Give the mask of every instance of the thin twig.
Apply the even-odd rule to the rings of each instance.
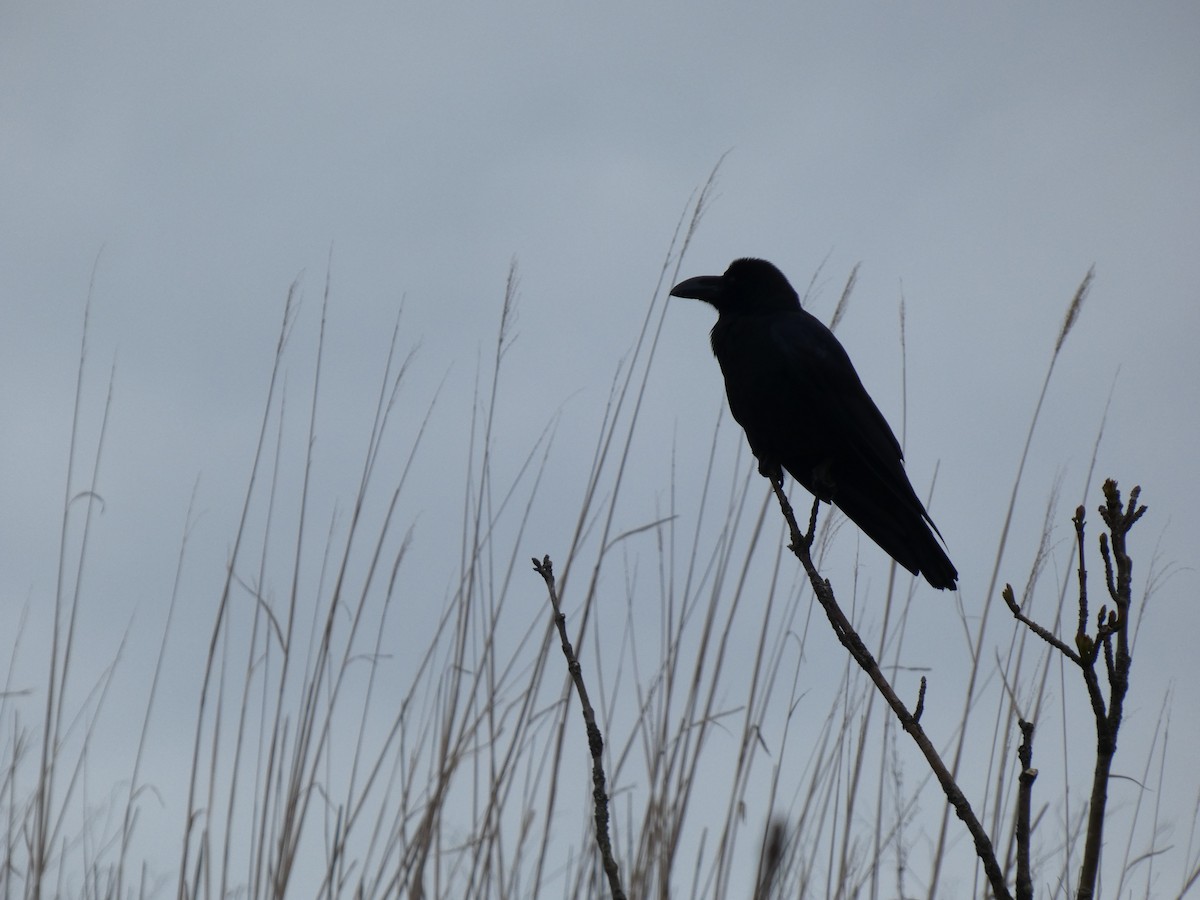
[[[1019,725],[1022,737],[1022,742],[1017,750],[1021,768],[1019,779],[1016,831],[1017,867],[1015,890],[1017,900],[1032,900],[1034,895],[1030,859],[1031,835],[1030,815],[1031,811],[1032,788],[1039,771],[1032,767],[1032,743],[1034,728],[1033,723],[1021,719]]]
[[[1132,593],[1132,561],[1127,552],[1127,534],[1147,509],[1138,505],[1141,487],[1135,486],[1130,492],[1128,503],[1123,505],[1117,483],[1109,478],[1103,486],[1105,504],[1100,507],[1100,515],[1109,531],[1109,536],[1101,534],[1101,547],[1106,567],[1106,579],[1116,610],[1105,615],[1102,608],[1095,643],[1103,646],[1109,683],[1109,695],[1106,710],[1093,703],[1097,736],[1097,753],[1077,900],[1090,900],[1094,895],[1100,859],[1108,783],[1115,754],[1132,660],[1129,645],[1129,618]],[[1095,677],[1094,665],[1085,670],[1085,679],[1090,673],[1089,690]]]
[[[568,665],[568,669],[580,699],[592,761],[594,815],[597,842],[613,900],[625,900],[626,896],[621,885],[618,866],[613,855],[608,827],[609,821],[608,798],[602,758],[604,744],[584,682],[581,668],[567,633],[565,616],[561,610],[550,558],[547,554],[541,561],[533,558],[533,568],[545,581],[554,614],[554,622],[560,636],[562,649]]]
[[[1078,653],[1063,642],[1046,629],[1024,615],[1016,601],[1011,584],[1006,584],[1002,592],[1002,597],[1015,618],[1026,626],[1036,635],[1076,663],[1082,665],[1084,661]]]

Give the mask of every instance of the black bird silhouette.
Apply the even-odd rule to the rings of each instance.
[[[842,345],[825,325],[802,308],[797,294],[777,267],[762,259],[736,259],[723,275],[691,277],[672,288],[671,296],[703,300],[716,308],[719,318],[711,333],[712,348],[724,376],[730,410],[744,430],[763,476],[781,478],[783,468],[818,499],[834,503],[893,559],[914,575],[921,574],[935,589],[956,588],[957,571],[937,539],[941,536],[916,494],[904,470],[902,450],[889,425],[865,389]]]

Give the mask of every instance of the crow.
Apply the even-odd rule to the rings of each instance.
[[[718,319],[711,332],[711,345],[723,374],[731,413],[744,430],[762,475],[780,480],[784,469],[819,501],[833,503],[899,564],[937,589],[955,589],[958,573],[938,539],[941,535],[916,494],[906,474],[900,444],[863,385],[844,347],[824,324],[801,307],[799,297],[780,270],[764,259],[736,259],[722,275],[692,277],[672,287],[671,296],[703,300],[717,309]]]

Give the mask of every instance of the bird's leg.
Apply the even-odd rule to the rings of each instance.
[[[770,480],[777,482],[782,486],[783,476],[782,467],[777,463],[770,463],[765,461],[760,457],[758,460],[758,470],[760,475]]]
[[[814,496],[813,503],[810,515],[808,531],[804,536],[804,540],[807,547],[811,548],[815,535],[816,523],[820,501],[820,497]]]
[[[799,535],[806,548],[811,548],[814,539],[819,505],[822,499],[828,502],[832,502],[833,483],[828,466],[826,465],[814,469],[814,498],[809,520],[807,533]],[[783,469],[778,463],[768,463],[759,458],[758,468],[759,473],[770,481],[781,499],[781,503],[786,502],[783,492]],[[825,496],[825,491],[829,491],[829,496]]]
[[[816,497],[828,503],[832,503],[836,490],[836,482],[833,476],[831,462],[827,460],[813,468],[811,489]]]

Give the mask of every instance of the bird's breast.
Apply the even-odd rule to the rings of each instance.
[[[767,317],[741,317],[719,322],[712,332],[712,347],[723,374],[731,413],[745,431],[750,444],[761,463],[807,472],[827,461],[837,437],[823,426],[814,404],[813,388],[802,359],[794,347],[781,343],[777,331]]]

